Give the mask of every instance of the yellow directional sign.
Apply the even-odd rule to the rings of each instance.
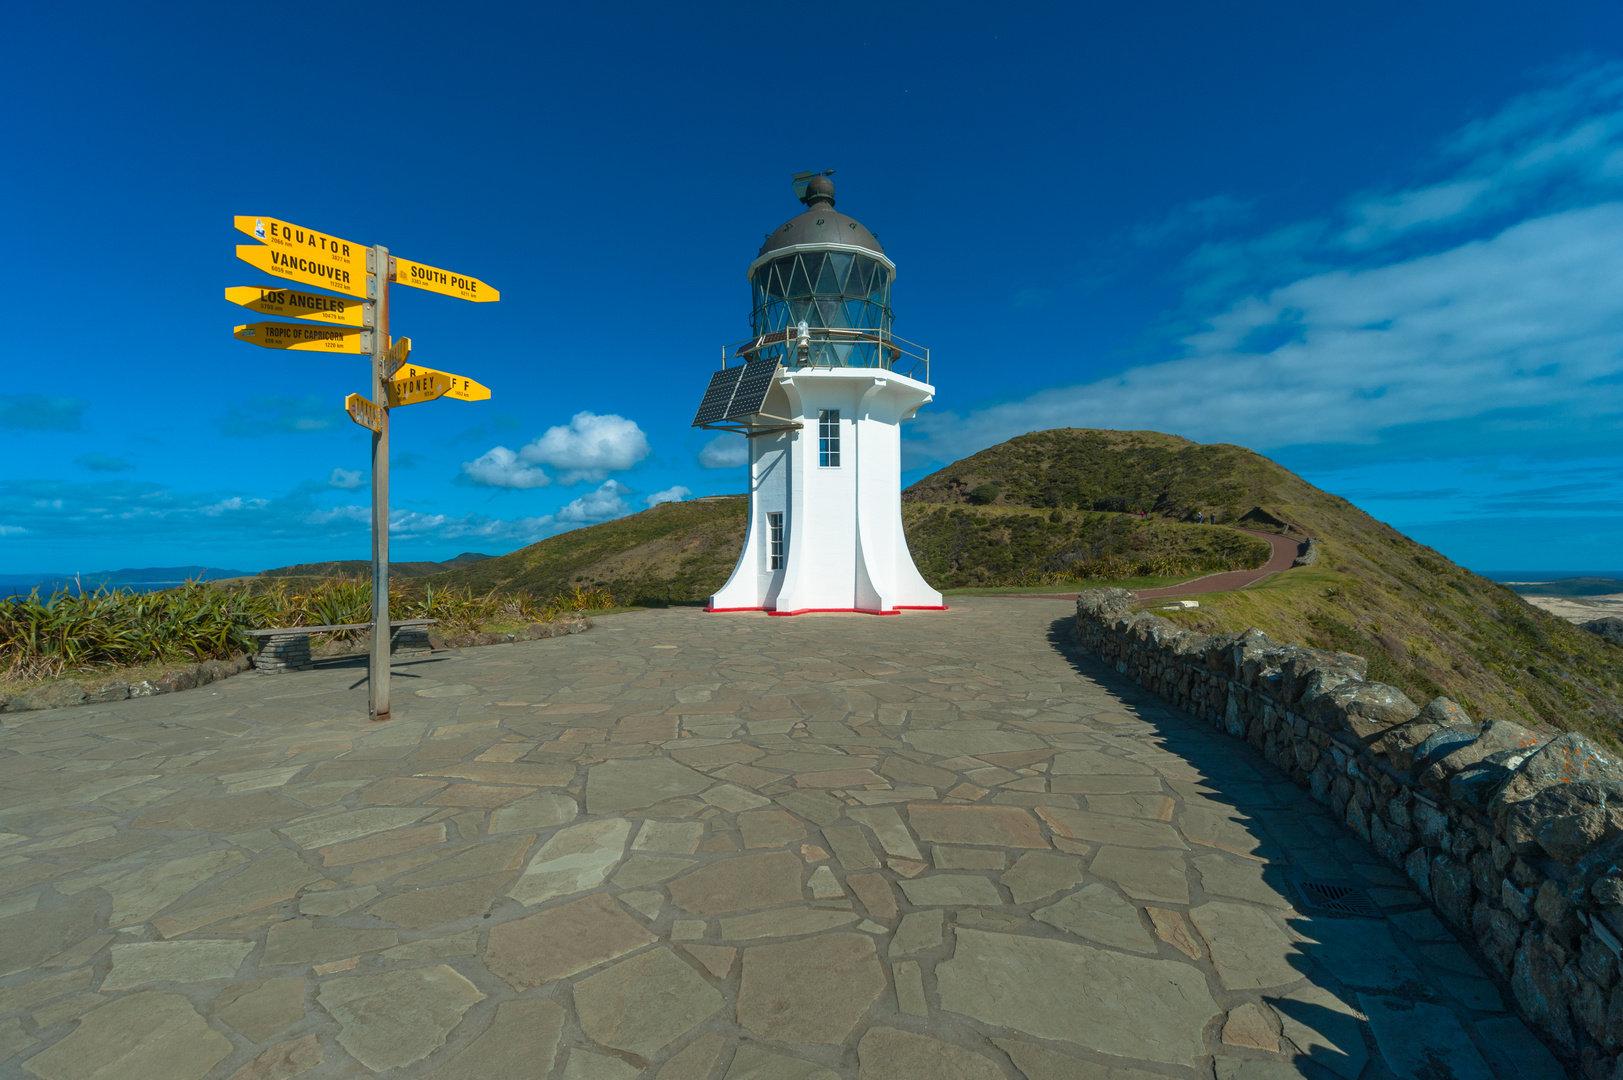
[[[395,266],[394,283],[435,292],[476,302],[493,302],[501,300],[499,291],[478,279],[435,268],[398,257],[391,258]]]
[[[376,404],[359,394],[349,394],[345,400],[345,409],[352,421],[375,432],[381,432],[382,422],[382,412]]]
[[[303,284],[314,285],[364,299],[368,297],[367,274],[364,269],[357,272],[319,256],[283,251],[260,245],[237,245],[236,252],[238,258],[270,274]]]
[[[355,328],[261,322],[239,326],[234,329],[234,337],[238,340],[266,348],[356,354],[370,353],[372,349],[372,331]]]
[[[444,396],[463,401],[487,400],[491,397],[489,389],[469,378],[449,373],[406,364],[387,385],[388,403],[391,407],[424,402]]]
[[[237,230],[253,237],[279,252],[317,258],[351,272],[357,281],[364,274],[369,246],[358,244],[273,218],[248,215],[234,217],[234,225]]]
[[[385,370],[388,377],[392,377],[397,370],[404,364],[411,351],[411,338],[400,338],[394,340],[387,355]]]
[[[296,318],[348,326],[363,327],[371,325],[371,312],[366,302],[349,298],[258,286],[243,286],[225,288],[225,299],[261,314],[287,318]]]

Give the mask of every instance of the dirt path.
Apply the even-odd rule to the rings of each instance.
[[[1273,547],[1273,554],[1263,567],[1252,570],[1216,573],[1167,587],[1136,591],[1139,599],[1148,599],[1199,595],[1233,590],[1247,587],[1289,568],[1301,550],[1299,541],[1278,534],[1240,530],[1268,542]]]

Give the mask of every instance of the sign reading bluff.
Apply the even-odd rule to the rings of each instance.
[[[489,400],[490,390],[470,378],[414,365],[403,365],[387,385],[388,405],[392,407],[418,403],[444,397],[466,401]]]
[[[391,280],[395,283],[477,302],[493,302],[501,300],[499,291],[478,279],[396,257],[391,259],[395,272]]]

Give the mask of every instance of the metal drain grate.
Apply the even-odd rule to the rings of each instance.
[[[1380,918],[1382,913],[1372,900],[1360,889],[1348,886],[1314,881],[1298,881],[1296,885],[1297,890],[1308,909],[1334,915]]]

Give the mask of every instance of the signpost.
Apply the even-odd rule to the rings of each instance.
[[[266,348],[305,351],[333,352],[359,355],[373,352],[374,331],[359,328],[261,322],[238,326],[234,330],[235,339]]]
[[[369,303],[349,298],[302,292],[289,289],[277,289],[254,286],[240,286],[225,288],[225,299],[260,314],[284,318],[294,318],[357,327],[372,327],[373,309]]]
[[[373,604],[368,709],[373,720],[390,719],[389,659],[391,642],[388,588],[389,542],[388,477],[390,408],[445,397],[466,401],[487,400],[491,391],[468,377],[405,364],[413,346],[409,338],[390,338],[390,284],[397,283],[477,302],[499,301],[500,293],[480,280],[390,256],[385,246],[364,246],[271,217],[236,216],[233,226],[263,243],[237,246],[237,257],[279,278],[325,288],[362,301],[279,288],[235,287],[226,289],[226,299],[262,314],[307,320],[302,323],[256,323],[235,327],[236,339],[267,348],[367,355],[371,356],[371,397],[350,393],[343,404],[353,422],[371,431]]]

